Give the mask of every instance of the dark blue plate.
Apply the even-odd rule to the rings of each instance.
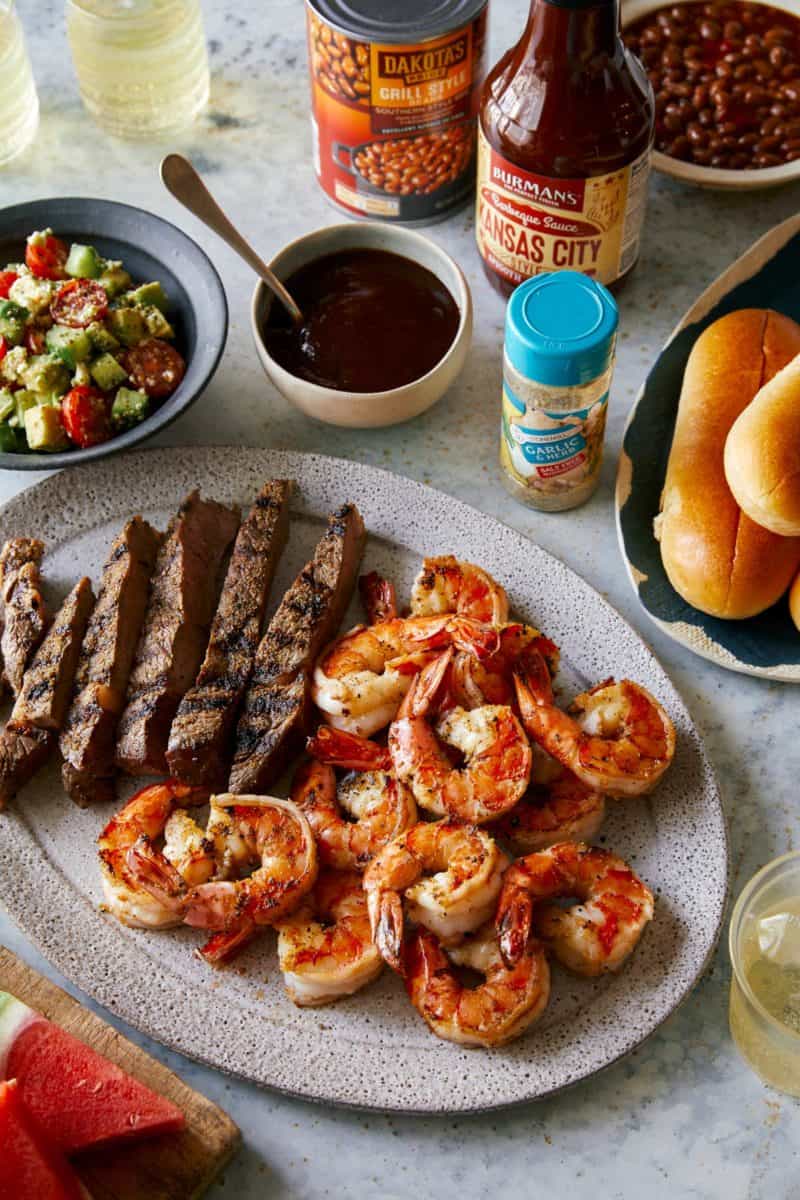
[[[708,325],[727,313],[744,307],[772,308],[800,322],[800,215],[783,223],[759,241],[703,294],[682,321],[651,370],[633,408],[625,431],[617,481],[617,522],[621,549],[633,584],[646,611],[667,634],[700,655],[730,669],[779,680],[800,682],[800,634],[791,620],[785,597],[764,613],[746,620],[724,621],[698,612],[678,595],[667,578],[653,531],[653,519],[658,512],[685,367],[694,342]]]
[[[121,260],[136,282],[161,281],[169,299],[168,315],[176,330],[176,345],[187,361],[187,371],[179,387],[140,424],[98,446],[55,453],[0,453],[0,469],[37,470],[70,466],[100,458],[135,445],[172,422],[195,401],[212,378],[224,349],[228,324],[228,311],[223,285],[215,268],[201,248],[179,229],[158,216],[125,204],[90,197],[30,201],[0,210],[0,266],[24,260],[25,239],[32,231],[49,227],[64,240],[90,243],[106,258]]]

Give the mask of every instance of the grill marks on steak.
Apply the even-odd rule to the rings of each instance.
[[[124,708],[117,731],[116,765],[132,775],[165,774],[169,730],[181,699],[194,681],[207,643],[209,630],[218,597],[222,563],[239,527],[239,512],[212,501],[201,500],[196,490],[186,499],[170,525],[157,559],[145,621],[137,646]]]
[[[82,806],[114,797],[114,742],[118,718],[123,708],[129,676],[146,609],[150,582],[161,538],[160,534],[139,515],[128,522],[112,544],[103,572],[97,602],[90,618],[80,655],[72,700],[60,738],[63,786],[75,802]]]
[[[35,651],[44,637],[49,621],[47,610],[41,594],[40,564],[44,553],[44,544],[38,539],[20,537],[8,540],[0,553],[0,591],[3,603],[3,629],[0,641],[3,663],[3,680],[15,696],[19,695],[25,671]]]
[[[94,598],[89,579],[84,576],[74,587],[64,602],[26,672],[8,724],[0,739],[0,807],[28,781],[44,762],[55,744],[57,733],[64,721],[78,661],[81,643],[94,602]]]
[[[289,520],[289,501],[294,483],[277,479],[265,484],[238,533],[203,663],[194,686],[183,696],[170,732],[167,756],[168,772],[188,783],[216,788],[225,786],[234,722],[253,669],[265,607],[277,564],[287,539]]]
[[[346,504],[329,518],[328,528],[315,549],[314,558],[305,566],[283,598],[259,646],[252,678],[236,732],[236,745],[228,790],[237,794],[262,792],[281,774],[290,757],[301,748],[311,712],[310,686],[313,663],[326,643],[336,634],[353,590],[365,543],[365,529],[357,507]]]

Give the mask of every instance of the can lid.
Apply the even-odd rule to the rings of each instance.
[[[488,0],[309,0],[309,7],[325,21],[357,39],[369,42],[407,44],[418,43],[450,33],[469,23],[486,7]]]
[[[522,283],[513,293],[507,306],[505,330],[505,348],[512,365],[522,374],[541,383],[556,386],[572,386],[586,383],[603,374],[612,361],[618,320],[618,306],[608,290],[594,279],[573,270],[538,275]]]

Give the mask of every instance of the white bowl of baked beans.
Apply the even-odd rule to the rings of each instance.
[[[669,5],[661,0],[623,0],[622,21],[625,43],[640,59],[652,83],[656,102],[655,169],[684,182],[726,190],[754,190],[782,185],[800,178],[800,17],[797,0],[687,0]]]

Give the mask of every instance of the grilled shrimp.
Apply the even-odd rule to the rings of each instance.
[[[543,849],[562,841],[581,841],[594,837],[602,825],[605,814],[605,800],[602,794],[589,788],[569,771],[563,770],[558,777],[546,784],[533,783],[523,798],[493,826],[493,832],[513,845],[514,849],[524,854]]]
[[[372,625],[394,619],[398,617],[398,608],[395,588],[393,583],[374,571],[359,577],[359,592],[367,617],[368,623]]]
[[[402,971],[401,951],[404,929],[404,910],[409,919],[427,927],[445,944],[455,944],[466,934],[484,923],[492,914],[508,859],[486,832],[477,828],[445,822],[423,823],[414,826],[382,849],[365,872],[363,884],[367,897],[373,938],[384,960],[396,970]]]
[[[99,855],[106,906],[121,922],[135,927],[166,928],[181,924],[182,906],[189,888],[210,878],[216,868],[210,846],[193,837],[199,827],[186,816],[192,827],[192,838],[185,842],[185,828],[177,824],[177,807],[207,804],[208,792],[171,780],[140,789],[108,823],[98,839]],[[166,834],[162,849],[157,845]]]
[[[433,813],[479,824],[494,820],[513,807],[522,797],[530,780],[532,753],[525,732],[511,709],[505,706],[486,705],[468,711],[456,706],[433,726],[427,716],[451,659],[452,650],[448,650],[430,663],[413,682],[389,731],[389,747],[396,777],[409,786],[418,805]],[[450,746],[463,756],[463,765],[454,765],[443,746]]]
[[[291,801],[271,797],[223,794],[212,798],[207,835],[213,844],[219,877],[193,888],[187,899],[183,919],[187,925],[220,932],[200,951],[208,961],[219,962],[229,958],[255,934],[260,926],[272,925],[290,913],[314,885],[318,869],[316,845],[308,820]]]
[[[445,952],[436,937],[428,930],[418,929],[411,934],[404,947],[405,983],[411,1002],[435,1034],[446,1040],[468,1046],[492,1047],[502,1045],[518,1037],[540,1016],[547,1004],[550,992],[550,972],[542,945],[532,938],[516,964],[509,968],[503,962],[494,930],[488,925],[479,930],[460,945]],[[484,976],[484,982],[473,988],[464,987],[451,963],[473,969]]]
[[[384,727],[393,719],[413,677],[429,659],[432,651],[454,644],[478,654],[493,652],[497,646],[497,633],[471,619],[446,614],[405,619],[394,618],[368,626],[358,626],[332,644],[321,656],[315,667],[312,684],[312,696],[328,723],[343,730],[367,737]]]
[[[424,558],[421,570],[412,588],[410,610],[412,617],[454,612],[498,627],[508,621],[509,604],[505,589],[480,567],[457,559],[452,555]]]
[[[367,904],[361,877],[357,872],[325,869],[321,872],[313,889],[306,896],[297,910],[278,924],[278,958],[287,992],[297,1006],[312,1006],[324,1004],[354,993],[373,981],[383,969],[383,961],[372,940]]]
[[[382,747],[323,725],[315,737],[309,740],[308,748],[313,757],[299,766],[294,775],[291,797],[307,818],[316,837],[321,862],[338,869],[363,871],[368,863],[383,846],[417,822],[417,808],[410,790],[391,773],[388,751]],[[351,773],[337,782],[334,765],[352,768]]]
[[[449,691],[455,703],[464,708],[471,709],[487,704],[513,705],[515,701],[513,671],[525,658],[529,652],[538,651],[545,659],[551,676],[558,674],[559,652],[557,645],[532,626],[518,623],[504,625],[499,631],[496,653],[480,658],[471,652],[457,651],[454,655],[450,670]]]
[[[619,969],[634,949],[647,923],[652,919],[654,904],[652,893],[624,861],[608,851],[582,843],[564,842],[518,860],[505,873],[496,918],[498,935],[504,962],[513,966],[524,954],[532,929],[562,964],[580,975],[595,976]],[[582,902],[566,909],[544,901],[576,897]]]
[[[541,656],[531,655],[515,674],[516,691],[523,722],[529,735],[590,788],[618,797],[644,794],[652,790],[671,763],[675,748],[675,731],[672,722],[660,704],[643,688],[629,680],[608,681],[576,697],[567,713],[555,705],[548,670]]]

